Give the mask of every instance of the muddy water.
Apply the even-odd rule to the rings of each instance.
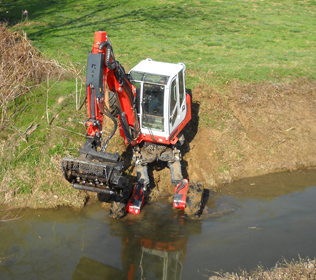
[[[125,219],[117,221],[109,219],[99,203],[92,205],[80,211],[67,208],[54,210],[30,210],[21,212],[24,216],[20,219],[0,224],[0,279],[204,279],[215,271],[221,270],[232,272],[240,268],[253,269],[260,263],[266,267],[271,267],[283,257],[289,259],[308,256],[312,258],[316,257],[316,172],[303,171],[296,173],[284,173],[242,180],[238,183],[225,186],[221,195],[211,195],[201,221],[190,221],[182,217],[182,213],[172,209],[171,204],[164,201],[147,204],[140,216],[128,215]]]

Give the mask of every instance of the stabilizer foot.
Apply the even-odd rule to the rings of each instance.
[[[184,210],[185,208],[186,202],[186,198],[189,182],[187,179],[183,179],[176,187],[175,189],[174,198],[173,207]]]
[[[141,208],[143,207],[145,199],[144,192],[142,188],[141,184],[136,184],[134,187],[132,195],[128,202],[127,206],[126,211],[133,214],[140,214]]]

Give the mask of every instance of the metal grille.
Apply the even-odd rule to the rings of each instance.
[[[107,166],[105,165],[92,162],[85,162],[78,160],[66,159],[65,157],[62,162],[62,166],[64,169],[74,171],[78,173],[89,175],[106,178],[107,176]]]
[[[91,165],[90,164],[80,163],[79,166],[79,172],[82,173],[94,175],[98,176],[102,176],[103,174],[103,167]]]
[[[73,165],[73,170],[80,172],[79,171],[79,163],[78,162],[74,162]],[[70,164],[72,163],[70,162],[69,162]]]

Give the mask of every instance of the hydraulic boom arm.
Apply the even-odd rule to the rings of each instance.
[[[116,124],[116,121],[110,113],[104,102],[104,93],[107,84],[110,91],[114,92],[118,96],[120,107],[120,112],[119,116],[121,135],[123,131],[127,143],[131,143],[132,140],[136,138],[139,131],[139,126],[137,118],[137,114],[135,105],[136,95],[135,87],[130,83],[129,78],[124,69],[115,59],[112,46],[105,31],[99,31],[95,33],[95,39],[92,51],[88,56],[87,75],[86,85],[88,105],[88,110],[89,118],[86,123],[87,127],[87,136],[95,137],[102,137],[102,132],[103,116],[106,115],[112,119]],[[117,125],[115,125],[115,128],[109,137],[107,141],[112,137],[115,132]],[[104,151],[106,147],[102,149]]]

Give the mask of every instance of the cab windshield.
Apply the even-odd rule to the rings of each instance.
[[[137,104],[142,107],[142,127],[145,128],[164,132],[164,97],[165,87],[167,84],[170,77],[165,75],[160,75],[141,72],[131,71],[130,73],[133,83],[136,87],[138,89],[136,93],[138,99]],[[139,102],[139,98],[141,90],[141,86],[142,88],[143,96],[141,102]]]
[[[164,117],[163,119],[164,113],[164,96],[165,86],[156,84],[143,83],[143,89],[142,110],[143,114],[142,115],[142,125],[144,128],[156,130],[160,131],[164,131]]]

